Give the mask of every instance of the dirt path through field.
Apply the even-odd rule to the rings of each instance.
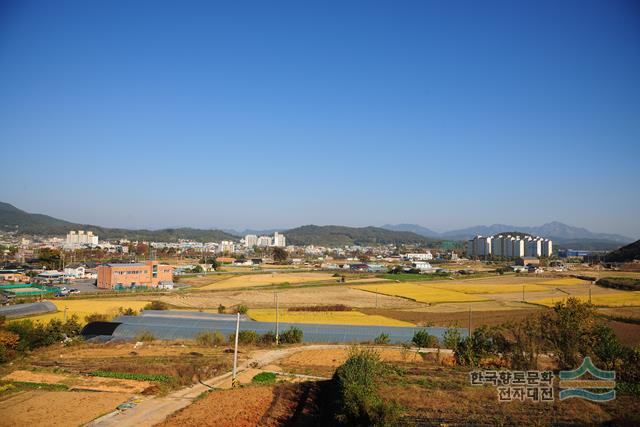
[[[123,411],[114,411],[87,424],[86,426],[95,427],[151,427],[164,421],[168,416],[190,404],[204,392],[208,391],[210,387],[225,388],[231,385],[231,374],[230,372],[206,381],[206,385],[200,384],[179,390],[167,396],[145,399],[133,408]],[[238,371],[243,372],[252,366],[266,366],[277,360],[290,356],[301,351],[346,348],[346,345],[311,345],[299,347],[262,351],[253,354],[251,358],[238,367]]]

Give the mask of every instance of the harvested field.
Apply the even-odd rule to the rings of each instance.
[[[121,393],[45,391],[34,390],[12,395],[0,402],[0,425],[11,426],[28,426],[35,427],[40,426],[55,427],[59,426],[82,425],[100,416],[113,410],[120,404],[128,400],[131,395]]]
[[[585,285],[588,286],[591,282],[575,278],[559,278],[547,281],[545,281],[540,283],[541,285],[560,286]]]
[[[370,315],[355,311],[323,311],[319,312],[291,311],[280,309],[278,318],[280,322],[323,324],[369,325],[390,326],[415,326],[411,323],[378,315]],[[275,309],[251,309],[248,313],[249,317],[257,321],[268,322],[275,322],[276,318]]]
[[[451,326],[468,327],[469,319],[469,311],[447,312],[448,313],[435,312],[413,311],[394,310],[384,309],[367,308],[359,310],[364,313],[374,315],[379,315],[415,324],[419,326],[429,325],[446,327]],[[522,309],[520,310],[473,311],[471,312],[471,322],[474,327],[484,325],[495,326],[511,320],[520,320],[540,311],[540,309]]]
[[[35,372],[31,371],[17,370],[4,377],[3,380],[8,381],[65,385],[71,390],[81,390],[126,393],[132,394],[139,393],[151,386],[151,382],[133,380],[106,378],[73,376],[56,374],[44,372]]]
[[[636,319],[640,320],[640,307],[619,307],[617,308],[599,308],[598,311],[603,314],[608,316],[625,318]]]
[[[425,305],[401,298],[360,291],[346,286],[332,285],[330,286],[317,286],[298,289],[294,287],[278,290],[280,306],[284,308],[294,306],[305,306],[343,304],[354,308],[365,307],[371,307],[410,308],[421,307]],[[201,292],[195,292],[184,294],[174,294],[161,297],[162,301],[178,307],[215,310],[221,304],[227,307],[243,304],[251,308],[274,308],[274,298],[273,291],[266,289],[214,292],[209,293]]]
[[[432,286],[424,284],[408,283],[400,283],[377,285],[354,286],[353,288],[364,291],[406,298],[419,302],[434,304],[445,302],[460,302],[483,301],[488,299],[477,296],[473,296],[460,292],[452,291],[444,289],[438,289]]]
[[[610,320],[607,320],[607,325],[612,328],[621,343],[627,346],[634,348],[640,344],[640,324],[634,324]]]
[[[250,387],[211,392],[205,397],[171,416],[159,426],[167,427],[174,426],[178,427],[221,426],[252,427],[258,425],[263,416],[268,410],[275,396],[274,387],[260,386]]]
[[[200,290],[218,290],[237,289],[241,288],[265,286],[288,283],[291,284],[297,284],[315,282],[323,282],[332,281],[337,282],[338,279],[327,273],[319,273],[303,272],[301,273],[267,273],[240,275],[224,279],[208,285],[202,286]]]
[[[591,300],[594,305],[601,306],[615,307],[636,306],[640,306],[640,291],[633,292],[631,291],[618,291],[607,294],[596,294],[592,295]],[[563,297],[548,298],[531,301],[533,303],[548,306],[552,306],[556,303],[564,300],[569,296],[561,296]],[[589,301],[589,295],[570,295],[577,298],[584,302]]]
[[[85,316],[95,313],[105,314],[109,317],[117,316],[119,308],[131,308],[137,311],[141,310],[149,301],[140,301],[125,299],[87,299],[85,300],[48,300],[52,303],[57,306],[58,312],[29,317],[30,320],[41,322],[47,322],[52,319],[64,320],[64,308],[67,307],[67,319],[76,314],[80,323],[85,324]]]

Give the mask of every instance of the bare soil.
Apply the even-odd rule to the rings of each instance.
[[[26,426],[35,427],[39,426],[56,427],[81,425],[115,409],[118,405],[128,400],[131,395],[124,393],[92,392],[82,392],[46,391],[34,390],[14,394],[0,402],[0,426]]]

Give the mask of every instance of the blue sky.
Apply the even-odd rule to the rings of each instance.
[[[493,223],[536,225],[555,220],[600,231],[640,237],[640,7],[636,1],[454,2],[322,2],[6,1],[0,2],[0,143],[4,159],[0,173],[0,199],[31,212],[40,212],[78,222],[131,227],[189,226],[226,228],[287,227],[308,224],[380,225],[386,223],[417,223],[438,230]]]

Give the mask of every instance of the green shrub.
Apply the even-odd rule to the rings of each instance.
[[[151,301],[151,302],[147,304],[144,308],[144,310],[169,310],[169,305],[166,303],[162,301]]]
[[[291,327],[280,335],[280,343],[286,344],[290,344],[301,343],[303,339],[303,331],[300,329],[295,327]]]
[[[271,331],[264,334],[259,338],[259,342],[262,344],[267,345],[271,345],[275,343],[276,339],[275,333]]]
[[[263,372],[256,375],[252,378],[252,382],[254,383],[263,384],[270,384],[275,382],[277,377],[275,373],[269,372]]]
[[[390,340],[390,338],[389,334],[383,333],[382,333],[376,337],[374,341],[376,345],[377,344],[380,345],[384,345],[389,344]]]
[[[225,313],[226,307],[224,305],[220,304],[218,307],[217,311],[221,314]]]
[[[127,308],[119,307],[118,310],[119,314],[122,315],[133,316],[137,316],[138,314],[138,312],[132,308],[128,307]]]
[[[238,343],[245,345],[252,344],[256,344],[259,338],[258,334],[254,331],[250,330],[239,331],[238,338]],[[234,344],[235,340],[235,333],[229,335],[229,343]]]
[[[248,312],[248,308],[246,306],[242,305],[238,305],[236,308],[235,312],[240,314],[244,315]]]
[[[422,348],[430,348],[438,346],[438,342],[437,337],[428,333],[428,330],[423,329],[414,333],[412,341],[417,347]]]
[[[135,339],[138,341],[146,342],[150,342],[155,340],[155,337],[152,332],[148,331],[141,331],[136,335]]]
[[[443,336],[442,344],[444,348],[451,349],[455,349],[458,345],[462,338],[459,329],[455,327],[448,327]]]
[[[206,346],[212,346],[210,347],[221,345],[224,343],[224,336],[219,332],[215,331],[213,332],[210,331],[206,332],[201,332],[197,334],[195,340],[199,345]]]
[[[348,360],[336,370],[332,380],[337,404],[335,416],[337,422],[344,425],[357,426],[391,426],[400,424],[400,408],[395,402],[383,399],[377,394],[376,381],[381,380],[385,371],[384,365],[380,361],[379,354],[372,349],[352,349]]]
[[[483,326],[475,329],[470,337],[463,338],[458,344],[454,350],[454,356],[458,364],[465,366],[479,366],[483,358],[496,354],[497,350],[496,346],[493,340],[492,331],[489,327]]]

